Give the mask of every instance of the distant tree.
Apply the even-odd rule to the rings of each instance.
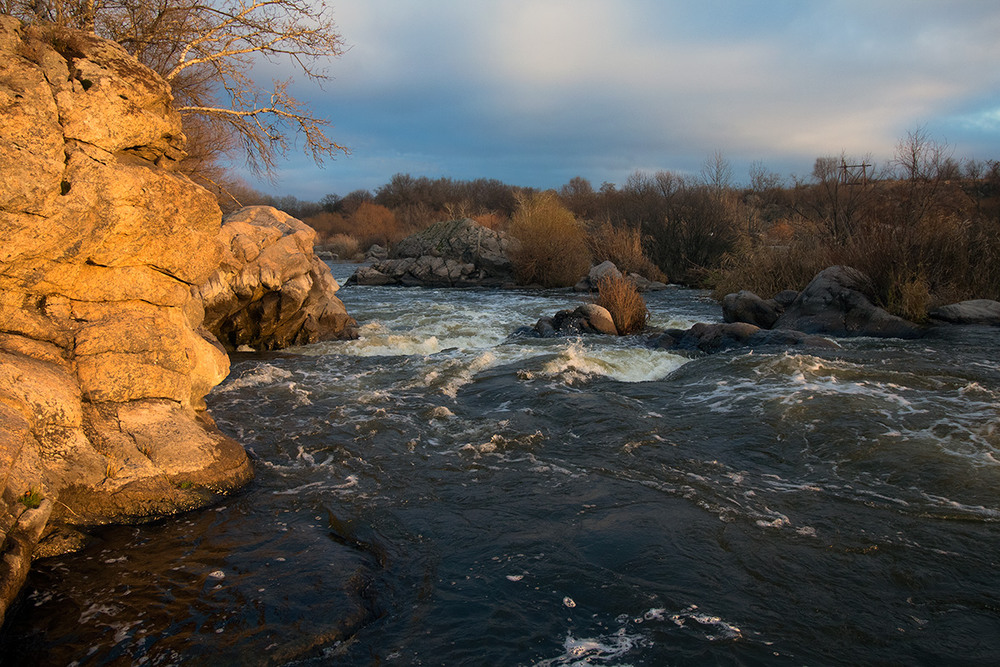
[[[782,179],[780,175],[767,169],[763,162],[756,160],[751,165],[749,170],[750,184],[751,191],[756,194],[760,195],[770,190],[776,190],[782,186]]]
[[[566,207],[581,219],[593,219],[595,212],[595,207],[597,196],[589,180],[577,175],[559,189],[559,195]]]
[[[713,192],[718,193],[731,189],[733,174],[731,165],[720,150],[715,150],[712,155],[707,158],[703,164],[701,172],[702,180]]]
[[[291,79],[273,81],[269,86],[258,83],[253,76],[254,67],[262,61],[290,63],[309,80],[322,84],[330,78],[323,67],[328,59],[341,55],[345,46],[325,4],[297,0],[0,0],[0,10],[30,22],[46,22],[83,29],[117,42],[139,60],[162,75],[173,87],[175,106],[185,120],[185,128],[192,127],[191,118],[200,118],[193,150],[203,162],[235,149],[243,153],[247,165],[257,173],[273,173],[278,157],[286,155],[293,137],[302,137],[305,148],[318,163],[348,150],[325,135],[329,122],[312,114],[290,91]]]

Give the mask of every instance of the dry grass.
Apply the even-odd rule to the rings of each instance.
[[[729,254],[723,259],[722,268],[715,273],[713,296],[719,300],[727,294],[744,290],[748,290],[766,299],[785,289],[801,290],[822,270],[837,263],[828,248],[817,243],[801,241],[783,245],[760,245]]]
[[[346,234],[335,234],[327,239],[324,244],[325,248],[341,259],[347,260],[356,258],[361,255],[359,242],[356,239]]]
[[[620,335],[627,335],[641,332],[645,327],[649,317],[649,313],[645,303],[632,281],[624,277],[608,275],[598,281],[598,295],[596,303],[609,311]]]
[[[509,233],[519,241],[518,247],[511,253],[511,260],[514,266],[518,282],[522,284],[539,284],[545,287],[563,287],[575,285],[590,269],[590,253],[587,246],[585,233],[571,212],[563,206],[553,192],[544,192],[519,199],[519,207],[512,218]]]
[[[650,280],[667,281],[667,276],[646,256],[639,230],[625,227],[616,227],[607,221],[588,233],[588,245],[594,259],[599,263],[610,259],[623,274],[635,273]]]

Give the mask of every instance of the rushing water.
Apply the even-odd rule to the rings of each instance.
[[[516,328],[581,299],[572,293],[348,287],[339,294],[362,326],[360,340],[317,344],[279,355],[247,355],[234,361],[231,377],[208,398],[216,421],[254,453],[258,477],[247,490],[216,507],[150,526],[109,528],[84,552],[37,564],[24,604],[6,628],[2,664],[550,665],[1000,663],[1000,331],[984,328],[951,329],[920,341],[847,340],[841,349],[741,351],[693,358],[599,337],[544,340],[509,336]],[[719,308],[701,293],[677,289],[647,296],[655,326],[719,320]]]

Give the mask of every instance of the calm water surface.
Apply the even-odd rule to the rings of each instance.
[[[5,630],[0,663],[23,665],[374,665],[998,664],[1000,655],[1000,331],[986,328],[953,329],[916,342],[849,340],[838,350],[755,350],[692,358],[602,338],[542,340],[510,336],[519,327],[582,299],[573,293],[348,287],[339,294],[362,326],[361,340],[301,347],[281,356],[244,355],[208,400],[219,425],[253,451],[258,475],[247,490],[215,507],[151,526],[109,528],[84,552],[37,564],[25,602]],[[699,292],[676,289],[648,296],[655,326],[675,326],[720,319],[719,307]],[[353,267],[334,265],[339,280]]]

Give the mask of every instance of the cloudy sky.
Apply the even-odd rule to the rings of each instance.
[[[334,79],[322,89],[297,85],[296,94],[333,123],[332,138],[353,151],[320,169],[305,156],[292,155],[281,167],[274,184],[247,179],[265,192],[316,200],[327,194],[377,188],[397,173],[459,179],[496,178],[512,185],[558,187],[575,176],[621,184],[634,170],[696,172],[718,150],[731,162],[736,180],[745,182],[749,165],[756,160],[783,176],[808,176],[816,157],[841,154],[889,159],[898,140],[917,127],[950,146],[956,158],[1000,159],[1000,2],[990,0],[328,0],[349,50],[328,67]]]

